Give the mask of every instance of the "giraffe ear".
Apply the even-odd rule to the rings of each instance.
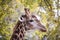
[[[40,21],[40,16],[36,15],[35,15],[38,21],[39,19]]]
[[[19,17],[18,20],[22,22],[23,22],[23,21],[22,17]]]

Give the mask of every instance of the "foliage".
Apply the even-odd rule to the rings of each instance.
[[[55,1],[57,0],[53,1],[55,0],[0,0],[0,36],[2,36],[0,39],[1,40],[9,40],[11,36],[13,28],[13,27],[16,23],[18,19],[18,18],[21,14],[23,12],[24,14],[24,9],[23,11],[24,7],[29,7],[32,13],[35,13],[41,17],[40,21],[41,21],[42,24],[46,27],[47,31],[46,33],[42,32],[39,32],[38,30],[33,33],[36,33],[41,39],[45,36],[43,35],[47,35],[48,40],[54,40],[58,39],[59,40],[60,38],[58,37],[59,38],[56,37],[57,35],[60,36],[60,28],[59,30],[60,26],[59,23],[60,25],[60,19],[59,10],[60,12],[59,4],[59,0]]]

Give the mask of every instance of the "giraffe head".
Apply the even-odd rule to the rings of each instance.
[[[26,27],[27,29],[37,29],[43,32],[46,32],[46,29],[45,26],[42,25],[38,19],[38,17],[34,15],[31,15],[31,14],[29,15],[30,11],[29,11],[30,10],[25,8],[25,13],[27,14],[22,16],[22,19],[23,21],[26,22]],[[28,15],[28,16],[27,15]],[[26,18],[27,17],[27,18]]]
[[[46,32],[46,29],[44,25],[42,25],[35,15],[32,15],[32,19],[29,19],[26,24],[27,24],[27,28],[33,29],[37,29],[43,32]]]

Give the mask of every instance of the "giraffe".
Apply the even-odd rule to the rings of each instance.
[[[13,33],[10,40],[25,40],[24,37],[25,32],[28,30],[34,29],[38,29],[43,32],[46,32],[46,28],[41,24],[35,15],[31,15],[28,13],[30,13],[29,9],[26,8],[24,9],[26,14],[21,16],[18,21],[15,27],[14,28]]]

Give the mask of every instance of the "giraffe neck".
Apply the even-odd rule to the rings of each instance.
[[[12,34],[11,40],[24,40],[24,36],[25,30],[24,24],[20,22],[16,23],[19,24],[15,26],[17,27],[14,28],[13,36]]]
[[[19,24],[20,29],[19,27],[20,31],[19,36],[20,40],[24,40],[24,39],[25,27],[23,23],[20,25]]]

